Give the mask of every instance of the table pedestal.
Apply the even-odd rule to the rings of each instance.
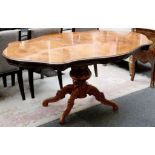
[[[103,93],[99,91],[96,87],[93,86],[88,84],[88,83],[85,81],[89,79],[91,75],[91,71],[89,70],[88,66],[81,67],[77,66],[76,67],[72,67],[71,70],[70,75],[73,80],[73,84],[65,86],[65,87],[58,91],[55,97],[49,98],[43,101],[43,106],[47,107],[49,103],[56,102],[64,98],[66,94],[70,94],[71,95],[68,101],[67,107],[64,112],[61,118],[60,119],[60,123],[63,124],[65,123],[65,118],[70,112],[74,104],[74,100],[78,98],[84,98],[88,95],[92,95],[95,96],[96,100],[100,101],[103,104],[110,106],[112,106],[113,110],[114,111],[118,110],[118,106],[114,103],[106,99]]]

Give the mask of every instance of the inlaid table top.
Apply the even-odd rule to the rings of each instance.
[[[45,107],[47,107],[49,103],[57,102],[62,99],[68,94],[70,95],[66,108],[63,113],[60,119],[60,123],[63,124],[65,123],[65,119],[69,114],[74,104],[75,99],[80,98],[84,98],[91,95],[95,97],[98,101],[107,106],[111,106],[113,109],[113,111],[118,111],[118,106],[114,102],[106,99],[104,93],[99,91],[95,86],[89,85],[87,81],[91,76],[91,72],[88,65],[96,63],[107,63],[111,61],[123,59],[138,51],[142,48],[148,46],[152,43],[146,36],[133,32],[123,32],[101,31],[91,31],[89,32],[69,33],[65,33],[52,35],[48,35],[44,36],[34,39],[26,41],[10,43],[3,53],[4,57],[8,60],[8,62],[18,66],[25,67],[45,67],[49,66],[53,68],[51,69],[63,70],[69,67],[71,67],[70,75],[72,79],[73,83],[66,86],[57,92],[55,96],[45,99],[42,104]]]
[[[147,45],[152,43],[145,35],[134,32],[123,32],[101,31],[91,31],[89,32],[79,32],[71,33],[73,32],[59,34],[55,34],[47,35],[33,39],[25,41],[16,42],[10,43],[3,53],[4,57],[9,60],[13,60],[18,62],[37,63],[55,65],[69,64],[69,63],[88,60],[102,59],[111,58],[119,56],[126,55],[132,52],[140,46]]]

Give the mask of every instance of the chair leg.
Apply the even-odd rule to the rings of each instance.
[[[42,74],[42,69],[40,69],[40,78],[43,79],[44,77],[43,72]]]
[[[31,96],[32,98],[36,97],[34,95],[34,89],[33,76],[33,70],[32,69],[28,69],[28,72],[29,84]]]
[[[131,78],[131,81],[134,81],[135,73],[135,66],[136,60],[132,55],[129,59],[129,70]]]
[[[25,95],[23,81],[22,72],[22,68],[21,70],[20,68],[17,74],[17,77],[19,85],[20,92],[23,100],[25,100]]]
[[[61,71],[57,71],[59,83],[60,89],[64,88],[63,87],[62,76],[62,72]]]
[[[153,88],[154,88],[155,74],[155,62],[151,63],[151,78],[150,87]]]
[[[3,75],[2,78],[3,82],[3,86],[6,87],[7,87],[7,79],[5,75]]]
[[[94,68],[95,76],[98,77],[98,73],[97,64],[94,64]]]
[[[44,77],[43,73],[42,75],[41,73],[41,79],[45,78]]]
[[[13,73],[12,72],[11,77],[12,86],[15,86],[15,73]]]

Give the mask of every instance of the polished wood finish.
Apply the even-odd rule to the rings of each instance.
[[[28,32],[28,37],[27,35],[28,38],[26,39],[31,39],[44,35],[42,34],[43,35],[40,34],[38,29],[29,29]],[[31,73],[32,75],[31,74],[32,77],[30,77],[29,78],[29,82],[31,97],[34,98],[35,97],[34,92],[34,88],[33,87],[35,86],[32,86],[33,82],[32,80],[34,79],[32,79],[33,75],[33,73]],[[58,75],[59,85],[61,89],[63,86],[63,84],[61,74]],[[42,70],[43,69],[40,69],[41,79],[45,78],[44,77]],[[36,69],[38,74],[39,72],[38,71],[38,67],[37,69],[35,68],[33,68],[33,72],[36,72]],[[63,29],[64,28],[61,28],[60,33],[62,33]],[[36,35],[36,31],[38,32],[38,33],[37,37],[35,34],[34,36],[34,32]],[[57,33],[56,32],[52,33],[52,31],[51,32],[52,34]],[[44,30],[46,31],[46,27]],[[29,73],[29,69],[28,67],[28,71]],[[48,32],[49,34],[51,33],[49,32]],[[32,72],[31,70],[30,72]],[[61,72],[60,70],[59,72]],[[33,33],[33,36],[32,34]]]
[[[133,33],[135,32],[127,33],[125,32],[119,33],[108,31],[95,31],[91,32],[85,32],[67,33],[51,35],[48,35],[26,41],[12,43],[8,45],[3,54],[8,60],[12,60],[13,63],[18,65],[19,63],[36,64],[36,63],[41,64],[45,66],[62,66],[68,68],[72,64],[78,63],[80,64],[84,61],[89,61],[87,60],[93,61],[98,59],[103,61],[103,59],[111,58],[127,55],[134,51],[138,47],[148,44],[151,44],[151,41],[141,34]]]
[[[94,31],[99,30],[99,28],[72,28],[72,32],[81,32]],[[94,68],[95,76],[98,77],[98,73],[97,64],[94,64]]]
[[[79,98],[83,98],[89,95],[93,95],[99,101],[104,104],[112,107],[114,111],[118,110],[118,106],[114,103],[106,99],[103,93],[99,91],[96,87],[89,85],[86,81],[90,78],[91,74],[88,65],[100,64],[104,64],[109,62],[118,61],[128,57],[132,54],[138,52],[142,49],[148,47],[152,42],[146,36],[132,32],[128,33],[124,32],[100,31],[94,31],[90,32],[86,32],[68,33],[52,35],[48,35],[27,41],[21,42],[16,42],[8,45],[3,54],[8,61],[8,62],[18,66],[22,66],[32,68],[35,66],[42,67],[50,67],[57,70],[64,70],[67,68],[71,67],[70,75],[73,81],[73,84],[65,86],[65,87],[58,91],[55,97],[49,98],[43,101],[43,106],[48,106],[48,104],[52,102],[56,102],[64,98],[67,93],[71,95],[68,101],[68,105],[60,119],[60,123],[64,124],[66,116],[69,114],[74,104],[75,99]]]
[[[147,49],[143,49],[141,52],[137,53],[130,57],[129,65],[130,71],[131,79],[133,82],[135,75],[135,64],[138,60],[139,61],[145,64],[146,63],[150,63],[151,65],[151,78],[150,87],[152,88],[154,87],[155,79],[155,30],[152,30],[140,28],[134,28],[133,31],[144,34],[151,40],[153,41],[153,44],[148,47]]]
[[[148,29],[144,28],[133,28],[132,31],[135,32],[143,34],[149,38],[150,40],[155,41],[155,30]]]
[[[47,107],[49,103],[56,102],[64,98],[66,94],[70,94],[71,95],[68,101],[67,107],[64,112],[61,118],[60,119],[60,123],[63,124],[65,123],[65,119],[68,115],[73,107],[75,99],[80,98],[84,98],[88,95],[92,95],[95,96],[96,100],[97,100],[103,104],[110,106],[112,106],[112,107],[114,111],[118,110],[118,106],[114,103],[113,102],[106,99],[103,93],[99,91],[96,87],[93,86],[88,84],[88,83],[85,81],[89,79],[91,75],[91,71],[89,70],[88,66],[84,66],[80,67],[79,66],[75,67],[72,67],[71,70],[70,75],[73,81],[73,83],[72,85],[68,85],[64,87],[64,88],[57,92],[56,96],[45,100],[44,99],[43,106]]]

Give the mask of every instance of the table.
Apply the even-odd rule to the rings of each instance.
[[[122,60],[139,51],[152,43],[145,35],[134,32],[123,32],[101,31],[92,31],[88,32],[81,32],[67,33],[48,35],[25,41],[10,43],[3,53],[4,56],[9,63],[20,67],[29,68],[39,67],[42,68],[50,67],[54,69],[62,71],[68,68],[71,68],[70,75],[74,83],[66,86],[62,89],[57,92],[56,96],[48,98],[43,101],[43,106],[47,107],[49,103],[56,102],[64,98],[66,94],[71,94],[67,106],[59,122],[64,125],[66,116],[68,116],[74,104],[75,99],[80,98],[84,98],[88,95],[92,95],[95,96],[96,100],[100,101],[101,103],[112,107],[114,111],[118,110],[117,104],[113,102],[106,99],[103,92],[100,92],[96,87],[91,85],[86,82],[91,76],[91,72],[88,67],[88,65],[99,64],[105,64],[111,62]]]

